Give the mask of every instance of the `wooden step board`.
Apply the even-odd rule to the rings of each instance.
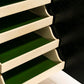
[[[1,71],[1,73],[5,72],[21,64],[38,56],[51,50],[57,47],[58,45],[59,40],[50,41],[34,33],[29,33],[29,34],[22,36],[10,41],[4,43],[0,45],[0,56],[1,68],[2,66]],[[17,63],[13,65],[14,61],[15,63],[17,60]],[[49,49],[46,47],[51,46]],[[6,66],[10,66],[11,67],[6,67]],[[23,61],[20,61],[18,60],[22,60]],[[39,53],[37,52],[40,51]],[[23,59],[24,57],[24,62]],[[31,55],[33,56],[30,56]],[[34,56],[35,54],[35,57]]]
[[[5,82],[5,84],[12,84],[10,83],[15,84],[24,84],[22,83],[26,84],[24,83],[32,78],[36,78],[35,77],[40,74],[44,76],[44,79],[46,74],[41,74],[44,72],[48,73],[46,71],[50,70],[49,69],[54,67],[60,63],[58,63],[54,62],[44,56],[40,56],[30,61],[26,62],[26,63],[11,70],[7,72],[2,74]]]
[[[0,62],[3,63],[9,60],[21,55],[34,49],[46,44],[50,42],[50,41],[47,40],[36,34],[32,33],[25,35],[21,37],[15,39],[5,43],[1,45],[0,46]]]
[[[45,5],[46,4],[51,3],[51,0],[35,0],[37,1],[33,0],[2,0],[0,3],[0,18],[10,15],[16,13],[26,10],[27,10],[41,6]]]
[[[2,18],[0,18],[0,24],[1,22],[0,27],[0,43],[3,43],[10,40],[23,35],[37,30],[45,27],[52,24],[53,17],[52,16],[48,17],[43,17],[37,16],[37,15],[33,13],[28,10],[26,11],[15,14]]]
[[[41,56],[39,57],[34,59],[16,68],[12,69],[12,70],[7,72],[3,74],[2,74],[6,84],[13,84],[11,83],[16,84],[21,84],[25,82],[39,74],[40,74],[50,68],[56,65],[58,63],[55,63],[43,56]]]
[[[1,24],[0,27],[0,33],[8,31],[12,29],[14,29],[21,26],[34,22],[38,20],[42,19],[42,17],[40,17],[34,14],[29,11],[26,11],[19,13],[8,16],[0,19],[1,20],[0,23]]]

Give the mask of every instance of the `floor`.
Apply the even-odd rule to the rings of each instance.
[[[82,84],[76,80],[63,71],[59,71],[59,72],[53,75],[40,83],[38,84]]]

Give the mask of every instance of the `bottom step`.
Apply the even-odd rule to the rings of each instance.
[[[2,74],[3,78],[5,82],[5,84],[38,84],[36,83],[40,82],[41,78],[40,80],[41,77],[44,81],[44,78],[48,75],[46,74],[50,75],[51,74],[51,70],[54,74],[53,70],[55,70],[56,73],[56,69],[57,67],[56,66],[60,67],[59,64],[54,62],[43,56],[39,56],[41,57],[38,57],[30,61],[29,61],[26,63],[11,70]],[[0,83],[0,84],[4,84],[4,83],[3,80],[0,80],[1,81],[3,82],[3,83]],[[63,65],[62,66],[63,68]]]

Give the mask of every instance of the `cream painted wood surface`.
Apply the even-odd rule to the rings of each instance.
[[[57,46],[58,48],[59,40],[55,40],[45,45],[31,51],[24,54],[20,56],[10,60],[0,65],[1,67],[0,66],[1,70],[0,69],[1,73],[3,73],[11,69],[24,63],[28,61],[41,55],[47,53],[45,52],[49,52],[51,50],[55,49]],[[39,53],[39,51],[40,51],[40,52]],[[17,62],[16,63],[16,61],[17,61]]]
[[[16,28],[2,33],[0,33],[0,44],[15,38],[26,34],[40,29],[52,24],[53,16],[49,16],[51,17],[47,17],[43,19],[39,20],[35,22],[33,22],[29,24]]]
[[[32,12],[38,15],[39,16],[46,17],[47,16],[51,16],[47,11],[46,7],[45,6],[45,5],[41,6],[30,10]],[[41,12],[41,10],[42,10],[42,11]]]
[[[1,34],[2,38],[3,36],[6,38],[3,38],[1,43],[5,42],[11,39],[18,37],[27,33],[35,31],[35,33],[36,33],[45,38],[51,41],[51,42],[44,45],[40,47],[29,52],[25,53],[22,55],[6,62],[0,65],[1,67],[0,66],[1,70],[1,73],[3,73],[9,70],[26,62],[39,56],[44,54],[44,56],[45,56],[49,59],[59,64],[57,64],[57,65],[51,68],[36,76],[29,80],[24,82],[23,84],[37,84],[44,80],[55,73],[63,69],[64,67],[65,62],[62,61],[59,57],[57,52],[55,48],[57,48],[59,45],[59,39],[56,39],[54,36],[50,26],[48,25],[52,24],[52,21],[53,17],[49,15],[47,11],[45,6],[44,5],[49,3],[52,1],[50,0],[36,0],[38,1],[32,0],[27,0],[25,1],[19,2],[15,4],[11,4],[6,6],[0,7],[0,17],[2,17],[13,14],[19,12],[26,10],[27,10],[32,9],[31,11],[36,14],[40,16],[44,17],[46,18],[39,21],[39,22],[37,21],[28,25],[23,26],[19,28],[15,29],[2,33]],[[1,84],[5,84],[5,81],[3,77],[1,75],[0,78],[0,82]],[[8,36],[7,38],[4,36],[8,35],[9,34],[12,36]],[[29,26],[30,29],[27,31],[26,31]],[[46,23],[43,24],[44,20]],[[34,7],[39,7],[37,8]],[[40,23],[40,27],[39,25]],[[14,34],[15,32],[16,34]],[[12,35],[13,33],[14,35]],[[33,3],[34,2],[36,3]],[[33,8],[35,9],[33,9],[32,8]],[[7,10],[8,9],[10,10]],[[22,32],[23,31],[25,32]],[[18,33],[19,32],[21,33]],[[15,62],[16,61],[18,62]]]
[[[21,84],[38,84],[42,81],[49,77],[55,73],[63,69],[64,67],[64,62],[63,62],[61,63],[60,63],[57,65],[51,68],[44,72],[33,78]]]
[[[2,75],[0,75],[0,84],[5,84],[4,80]]]
[[[0,18],[3,17],[13,14],[19,12],[31,9],[37,7],[50,3],[51,3],[51,0],[35,0],[37,1],[33,0],[26,0],[24,1],[23,1],[16,3],[4,6],[0,7]]]
[[[55,59],[54,59],[55,61],[53,62],[59,63],[57,65],[49,69],[38,75],[27,81],[26,81],[23,83],[21,84],[38,84],[42,81],[51,76],[55,74],[59,71],[63,69],[64,67],[65,62],[61,61],[58,59],[59,60]],[[54,55],[58,58],[57,54],[55,49],[51,51],[50,51],[43,55],[49,58],[48,59],[50,59],[51,61],[52,57],[54,57]],[[3,78],[3,77],[1,78],[2,80],[0,81],[4,81]],[[1,83],[1,84],[5,84],[3,83],[5,82]],[[54,52],[53,54],[51,53]],[[49,54],[49,57],[48,56]]]

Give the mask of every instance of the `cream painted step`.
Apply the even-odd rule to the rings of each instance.
[[[41,36],[38,35],[33,33],[32,33],[25,35],[21,37],[17,38],[5,43],[1,44],[0,47],[1,48],[0,51],[1,49],[0,54],[0,63],[1,61],[0,68],[0,72],[3,73],[11,69],[24,63],[28,61],[41,55],[42,54],[43,54],[51,50],[56,48],[56,46],[57,48],[59,44],[59,40],[57,39],[56,39],[50,41]]]
[[[5,5],[5,1],[3,2],[5,6],[0,5],[1,6],[0,9],[0,18],[3,17],[13,14],[19,12],[31,9],[37,7],[47,4],[51,3],[51,0],[35,0],[37,1],[33,0],[25,0],[21,1],[18,2],[17,0],[17,3],[13,3],[8,5]],[[13,1],[14,0],[12,0],[12,1]]]
[[[47,26],[52,24],[52,20],[53,18],[51,15],[50,17],[46,17],[42,19],[28,24],[15,28],[8,31],[7,31],[0,33],[0,44],[15,38],[26,34],[29,33],[30,33],[37,30],[41,29]]]
[[[12,84],[10,83],[19,84],[37,84],[44,80],[55,73],[63,69],[64,67],[64,62],[59,59],[58,55],[56,50],[55,49],[47,53],[32,60],[26,63],[11,70],[2,74],[2,76],[0,76],[0,84]],[[45,57],[45,58],[43,57],[44,55]]]

